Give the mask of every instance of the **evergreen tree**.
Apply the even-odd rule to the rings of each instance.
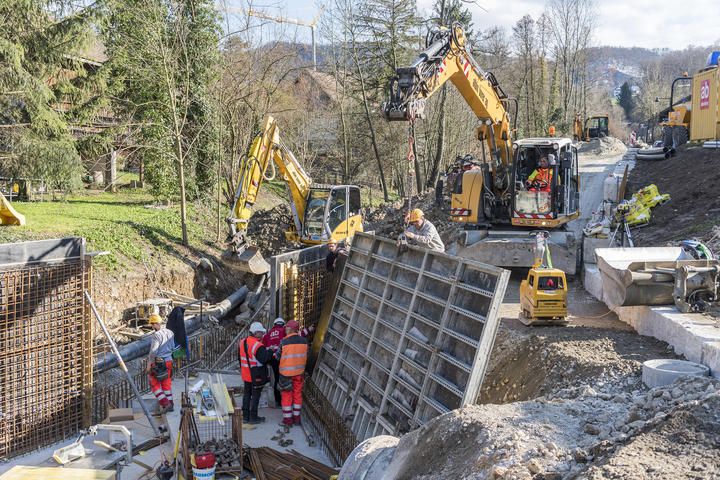
[[[626,117],[629,121],[631,119],[631,115],[635,107],[634,102],[632,95],[632,91],[628,83],[624,82],[621,87],[620,92],[618,99],[618,104],[622,107]]]
[[[106,73],[83,57],[85,50],[95,39],[92,27],[102,20],[95,6],[73,9],[71,2],[55,1],[25,0],[20,2],[0,2],[0,173],[7,175],[46,179],[52,188],[70,189],[79,185],[84,168],[80,158],[84,148],[91,142],[78,142],[72,132],[72,127],[80,127],[92,120],[97,110],[105,105]]]

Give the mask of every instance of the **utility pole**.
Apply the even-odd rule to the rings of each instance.
[[[315,30],[319,19],[323,12],[324,8],[323,6],[312,21],[308,22],[291,18],[279,16],[273,16],[257,10],[251,9],[246,10],[232,7],[222,9],[230,13],[238,13],[245,14],[259,18],[272,21],[279,23],[287,23],[310,28],[311,34],[313,65],[313,69],[317,71],[316,43],[315,38]]]

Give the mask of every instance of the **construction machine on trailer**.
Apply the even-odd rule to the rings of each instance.
[[[451,192],[450,219],[465,226],[464,237],[454,253],[498,266],[511,267],[531,267],[534,262],[534,241],[527,232],[539,229],[550,230],[549,240],[557,254],[556,266],[573,275],[577,271],[578,243],[574,233],[566,229],[567,223],[578,217],[580,188],[577,150],[569,138],[531,138],[513,141],[515,130],[511,123],[510,108],[517,112],[517,102],[507,96],[492,73],[484,71],[471,55],[462,25],[455,23],[450,28],[440,27],[430,31],[426,40],[426,48],[409,67],[398,68],[390,84],[390,99],[382,105],[386,120],[410,122],[411,133],[414,120],[425,118],[426,101],[449,80],[455,86],[478,119],[477,136],[483,146],[481,158],[462,157],[454,170],[452,184],[447,186]],[[542,176],[544,185],[537,185],[535,172],[543,168],[549,170]]]
[[[266,274],[270,268],[257,247],[253,245],[247,235],[247,231],[257,197],[263,182],[272,180],[278,175],[285,181],[289,195],[293,222],[285,233],[288,242],[299,242],[307,246],[325,243],[331,239],[341,241],[363,230],[360,190],[356,185],[329,185],[315,184],[294,155],[281,140],[277,121],[268,115],[262,131],[254,139],[247,154],[241,161],[238,183],[231,212],[227,220],[230,230],[230,243],[242,269],[255,274]],[[269,168],[273,172],[267,175]]]

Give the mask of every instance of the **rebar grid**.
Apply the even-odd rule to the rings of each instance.
[[[9,458],[68,437],[89,424],[91,407],[92,363],[92,323],[83,295],[85,289],[91,289],[90,261],[74,258],[60,262],[28,264],[0,269],[0,458]]]
[[[281,287],[282,308],[281,315],[286,321],[297,320],[302,327],[316,326],[321,312],[324,300],[327,295],[330,283],[331,273],[326,271],[325,258],[298,265],[290,261],[281,263],[281,272],[282,278]]]

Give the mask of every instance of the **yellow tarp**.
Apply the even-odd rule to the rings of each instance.
[[[17,225],[21,226],[27,224],[24,216],[16,211],[2,193],[0,193],[0,225]]]

